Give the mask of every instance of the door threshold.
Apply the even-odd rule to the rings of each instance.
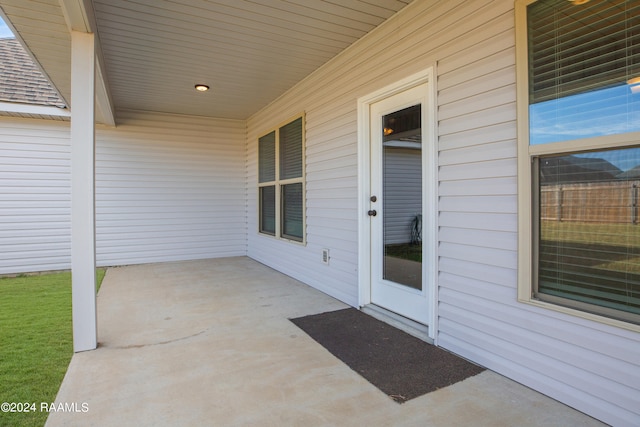
[[[373,304],[369,304],[361,307],[361,311],[379,320],[397,328],[411,335],[428,343],[432,344],[435,342],[429,336],[428,326],[412,320]]]

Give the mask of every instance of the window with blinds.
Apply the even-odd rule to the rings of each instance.
[[[535,158],[538,182],[538,203],[537,222],[539,226],[536,245],[538,247],[535,298],[575,307],[616,318],[636,322],[640,321],[640,228],[638,199],[640,190],[640,148],[621,149]]]
[[[302,151],[302,119],[297,119],[281,128],[279,133],[280,149],[280,180],[295,178],[300,178],[302,175],[303,164]]]
[[[302,183],[294,183],[290,184],[282,185],[282,236],[288,238],[301,241],[303,233],[303,188]]]
[[[262,183],[276,180],[275,171],[275,159],[276,147],[275,149],[276,132],[274,131],[259,139],[259,182]]]
[[[539,0],[527,6],[530,122],[530,144],[539,144],[640,130],[640,100],[637,94],[640,88],[640,55],[640,1],[608,0],[577,1],[557,0]]]
[[[262,233],[300,242],[304,241],[304,131],[303,116],[298,118],[259,138],[258,147],[259,163],[258,167],[259,209],[259,231]]]
[[[516,0],[517,14],[526,14],[516,31],[526,31],[526,37],[519,38],[517,49],[527,49],[518,59],[526,58],[527,74],[518,83],[525,82],[527,88],[518,92],[528,98],[519,105],[528,105],[526,120],[519,120],[519,125],[528,126],[518,155],[527,157],[519,166],[519,174],[532,185],[529,192],[523,187],[519,193],[520,207],[531,211],[530,222],[520,229],[531,229],[531,236],[522,236],[520,250],[531,254],[524,269],[530,277],[520,277],[519,298],[526,301],[543,303],[547,307],[567,307],[569,312],[602,320],[613,319],[640,326],[640,223],[638,201],[640,193],[640,50],[640,0]]]

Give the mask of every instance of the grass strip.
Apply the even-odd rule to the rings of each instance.
[[[40,411],[42,402],[51,404],[54,400],[73,354],[71,294],[71,272],[0,278],[0,405],[4,402],[15,403],[22,412],[12,412],[0,411],[0,426],[43,426],[49,413]],[[101,283],[105,273],[103,269],[97,271],[97,283]],[[24,404],[35,404],[25,412]]]

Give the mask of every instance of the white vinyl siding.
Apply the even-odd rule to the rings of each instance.
[[[97,264],[103,266],[246,255],[245,125],[243,121],[221,120],[162,114],[120,112],[118,128],[98,127],[96,134],[96,214]],[[65,122],[8,118],[0,118],[0,274],[66,269],[70,268],[70,159],[69,124]]]
[[[68,122],[0,117],[0,274],[5,274],[66,269],[70,267],[70,151]]]
[[[208,119],[197,117],[119,112],[117,129],[101,128],[97,130],[96,171],[97,260],[100,265],[116,265],[246,255],[245,168],[245,127],[242,121]]]
[[[257,183],[257,133],[303,109],[307,112],[307,247],[294,247],[257,235],[257,198],[249,193],[249,252],[250,256],[353,305],[358,306],[358,252],[357,98],[434,65],[437,77],[439,190],[438,233],[438,344],[611,424],[631,425],[639,419],[640,383],[640,337],[633,332],[539,309],[517,302],[517,263],[518,247],[516,90],[514,12],[514,0],[428,1],[415,1],[390,21],[382,25],[248,121],[249,183]],[[329,266],[322,263],[321,248],[331,249]]]
[[[411,242],[412,234],[412,224],[417,215],[421,215],[422,209],[421,151],[416,149],[398,148],[386,148],[385,153],[384,167],[385,183],[385,206],[390,206],[384,209],[385,233],[385,244],[403,244]],[[407,176],[412,177],[412,180],[408,180]]]
[[[269,242],[250,230],[256,229],[257,198],[249,196],[249,255],[353,305],[358,305],[357,260],[358,234],[357,115],[357,98],[436,64],[443,55],[466,48],[469,39],[459,37],[470,32],[481,47],[493,41],[513,48],[513,5],[509,2],[445,2],[427,1],[412,3],[407,9],[368,35],[295,87],[276,102],[250,118],[248,124],[249,160],[249,182],[257,182],[257,146],[255,142],[261,129],[268,128],[270,123],[283,120],[303,108],[307,113],[306,167],[307,175],[307,248],[286,248],[276,242]],[[486,77],[482,70],[491,67],[491,62],[480,67],[481,80],[465,91],[478,94],[496,85],[494,79],[505,78],[515,82],[513,50],[503,58],[511,67],[500,75]],[[322,248],[330,249],[331,257],[329,266],[322,264]],[[471,62],[483,59],[482,53],[468,51],[466,56]],[[516,165],[510,159],[508,173],[515,182]],[[515,113],[510,106],[505,106],[507,113],[515,121]],[[488,120],[479,113],[472,120]],[[485,173],[496,173],[494,164]],[[451,31],[453,22],[457,31]],[[490,20],[484,27],[479,24]],[[510,213],[515,213],[515,204]]]

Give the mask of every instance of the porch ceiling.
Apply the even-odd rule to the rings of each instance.
[[[315,70],[411,2],[407,0],[97,0],[90,2],[76,0],[84,5],[90,18],[92,5],[106,73],[107,86],[116,109],[132,109],[239,119],[245,119],[275,99]],[[62,5],[70,0],[0,0],[0,6],[16,31],[65,100],[70,101],[70,36]],[[212,89],[202,94],[193,90],[196,83],[208,84]]]

